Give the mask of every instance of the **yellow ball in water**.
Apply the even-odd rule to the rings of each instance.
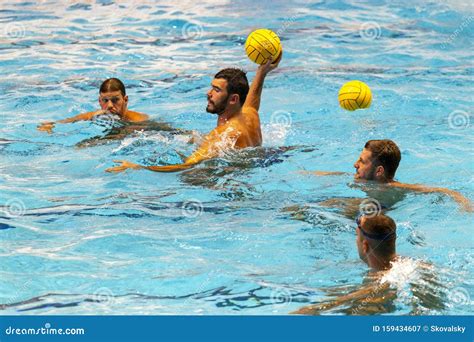
[[[370,107],[372,96],[370,88],[363,82],[357,80],[353,80],[348,82],[342,86],[339,92],[338,96],[338,100],[341,107],[347,110],[352,111],[357,109],[361,109]]]
[[[257,29],[250,34],[247,39],[245,44],[245,48],[247,55],[249,59],[258,64],[262,64],[266,63],[269,57],[272,56],[274,61],[278,59],[278,58],[281,53],[282,49],[279,37],[272,31],[268,29]]]

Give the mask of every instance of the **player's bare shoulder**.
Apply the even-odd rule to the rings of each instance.
[[[258,118],[259,113],[258,112],[254,107],[249,106],[245,106],[242,108],[242,112],[245,116],[254,117]]]
[[[141,122],[149,120],[149,116],[146,114],[129,110],[128,112],[127,110],[127,115],[128,121],[135,122]]]

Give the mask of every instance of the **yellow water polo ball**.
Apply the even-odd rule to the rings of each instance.
[[[363,82],[357,80],[353,80],[348,82],[343,85],[339,91],[338,98],[339,103],[341,107],[347,110],[352,111],[357,109],[361,109],[370,107],[372,96],[371,91],[368,85]]]
[[[249,34],[245,44],[245,48],[247,55],[249,59],[258,64],[265,64],[270,56],[274,59],[272,60],[277,60],[282,50],[280,40],[277,34],[272,31],[268,29],[258,29]]]

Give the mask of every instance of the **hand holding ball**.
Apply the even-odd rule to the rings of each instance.
[[[252,32],[248,37],[245,44],[245,48],[248,58],[259,65],[266,63],[271,56],[274,61],[278,60],[282,52],[282,49],[279,37],[272,31],[267,29],[259,29]]]

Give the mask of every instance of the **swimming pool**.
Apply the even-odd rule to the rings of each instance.
[[[184,1],[172,5],[143,2],[83,1],[66,6],[57,1],[1,3],[0,8],[0,116],[1,191],[0,196],[0,303],[3,314],[285,314],[313,302],[324,300],[333,287],[358,287],[366,278],[367,266],[358,259],[353,221],[317,203],[333,197],[367,197],[366,193],[353,185],[352,176],[316,177],[299,172],[313,170],[353,172],[353,164],[367,139],[390,138],[400,146],[402,154],[397,180],[452,188],[473,200],[473,129],[469,121],[472,110],[472,8],[457,2],[381,2],[241,1]],[[215,126],[216,117],[205,112],[205,93],[214,74],[223,67],[237,66],[249,71],[251,79],[256,67],[247,58],[242,48],[248,33],[257,27],[271,28],[281,36],[285,56],[279,68],[267,77],[260,110],[265,148],[230,154],[181,173],[161,174],[144,171],[110,174],[103,172],[116,158],[152,164],[179,162],[178,152],[188,154],[193,150],[184,137],[161,131],[140,131],[123,139],[80,148],[75,145],[86,139],[107,133],[108,125],[87,122],[57,126],[52,136],[36,130],[38,122],[57,120],[96,108],[98,86],[107,77],[118,77],[125,81],[130,99],[129,107],[177,127],[206,133]],[[413,276],[409,287],[403,285],[389,313],[464,314],[472,313],[473,283],[472,214],[463,213],[451,199],[435,194],[406,194],[388,211],[398,224],[398,253],[432,264],[438,281],[428,282]],[[342,83],[356,78],[370,84],[374,97],[371,109],[347,113],[337,106],[337,92]],[[297,218],[288,207],[306,208]],[[429,296],[426,306],[417,300]]]

